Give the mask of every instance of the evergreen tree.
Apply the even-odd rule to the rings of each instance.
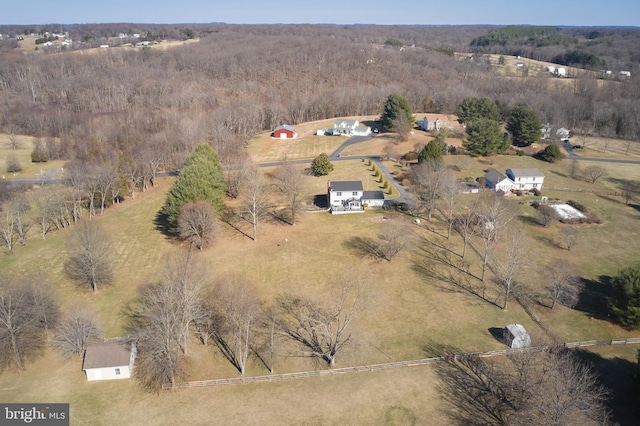
[[[612,280],[613,295],[611,299],[612,311],[618,318],[622,324],[632,327],[640,328],[640,264],[627,268],[620,271]]]
[[[385,103],[383,113],[381,117],[382,124],[387,131],[393,131],[393,130],[400,115],[403,115],[406,119],[410,126],[413,126],[415,120],[413,116],[412,108],[408,100],[403,96],[396,94],[390,94]]]
[[[311,169],[315,176],[323,176],[327,175],[332,172],[334,168],[333,164],[329,160],[327,153],[322,153],[312,161],[311,165]]]
[[[506,128],[511,134],[514,140],[523,145],[529,145],[540,140],[542,134],[541,130],[542,126],[540,119],[537,113],[522,106],[516,106],[512,111],[507,123]]]
[[[549,145],[543,150],[537,154],[537,157],[547,162],[554,163],[562,160],[562,155],[559,147],[554,144]]]
[[[464,99],[457,109],[456,114],[458,117],[458,121],[462,124],[467,124],[477,119],[482,118],[490,119],[496,121],[500,121],[500,113],[496,103],[487,97],[477,98],[470,97]]]
[[[467,124],[466,137],[462,144],[469,154],[476,156],[486,156],[492,154],[497,154],[502,152],[508,147],[508,143],[502,135],[502,130],[499,123],[495,120],[483,118],[479,118]]]
[[[196,149],[187,159],[178,177],[168,193],[162,213],[166,215],[170,232],[176,232],[180,210],[185,204],[202,200],[207,201],[219,211],[224,207],[224,197],[226,188],[217,153],[207,144],[201,144]]]
[[[438,162],[442,161],[442,150],[437,140],[434,139],[427,144],[421,151],[418,157],[418,162],[421,163],[425,161],[434,161]]]

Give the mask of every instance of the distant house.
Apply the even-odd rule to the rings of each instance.
[[[552,126],[548,123],[542,127],[541,130],[542,135],[541,139],[549,139],[551,138]]]
[[[546,68],[547,72],[552,73],[550,74],[554,74],[556,70],[555,66],[547,66]]]
[[[112,341],[90,345],[85,352],[82,370],[85,371],[88,381],[119,379],[130,378],[137,353],[135,343],[120,341]]]
[[[293,126],[288,125],[284,124],[275,128],[273,133],[273,137],[279,139],[292,139],[296,137],[297,137],[297,135]]]
[[[631,72],[629,71],[620,71],[619,74],[621,76],[627,77],[631,77]]]
[[[559,77],[563,77],[567,75],[566,69],[562,67],[560,67],[556,69],[554,75],[558,76]]]
[[[359,120],[343,119],[336,119],[334,123],[333,135],[358,136],[368,136],[371,132],[371,128],[367,126],[360,125]]]
[[[457,120],[457,117],[453,116],[449,116],[441,114],[426,114],[422,120],[417,120],[415,124],[419,125],[420,129],[426,131],[438,131],[443,128],[455,130],[464,128],[464,126],[461,126]]]
[[[498,191],[508,192],[512,190],[529,190],[536,189],[541,190],[545,175],[536,168],[514,168],[506,170],[506,175],[494,169],[489,170],[484,176],[485,183],[488,188]]]
[[[507,169],[506,172],[507,177],[513,181],[514,188],[520,190],[529,190],[536,189],[541,190],[545,175],[536,168],[514,168],[512,169]]]
[[[556,132],[556,137],[560,138],[562,140],[568,139],[570,136],[570,130],[565,128],[558,128]]]
[[[514,188],[514,182],[506,176],[495,169],[490,169],[484,176],[485,183],[487,187],[496,191],[500,191],[507,192]]]
[[[513,323],[506,326],[503,330],[503,340],[506,345],[512,348],[522,348],[530,346],[531,342],[530,336],[529,336],[524,327],[520,324]]]

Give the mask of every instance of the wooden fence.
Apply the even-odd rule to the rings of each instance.
[[[320,370],[248,377],[242,377],[177,383],[173,385],[167,384],[163,385],[164,390],[198,387],[215,386],[233,384],[244,384],[266,382],[271,382],[313,377],[328,376],[362,372],[366,372],[425,365],[441,362],[452,362],[458,359],[478,357],[482,358],[505,355],[530,350],[540,351],[550,347],[544,346],[530,348],[514,349],[507,349],[485,352],[477,352],[406,361],[392,362],[388,363]],[[594,340],[566,343],[562,344],[567,348],[573,348],[599,346],[613,345],[640,344],[640,338],[626,338],[603,341]]]

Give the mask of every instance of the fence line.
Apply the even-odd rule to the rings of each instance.
[[[425,365],[442,362],[452,362],[456,360],[476,357],[483,358],[499,356],[531,350],[541,351],[550,347],[548,346],[533,347],[516,349],[507,349],[484,352],[476,352],[405,361],[401,361],[360,366],[338,368],[327,370],[320,370],[247,377],[228,378],[177,383],[173,385],[167,384],[161,386],[164,390],[234,384],[244,384],[290,380],[292,379],[366,372]],[[640,337],[638,338],[626,338],[603,341],[594,340],[564,343],[564,347],[569,349],[585,347],[636,344],[640,344]]]
[[[570,192],[587,193],[591,193],[598,196],[613,196],[622,197],[624,194],[617,192],[608,192],[595,190],[585,189],[561,187],[546,187],[546,191],[561,191]]]

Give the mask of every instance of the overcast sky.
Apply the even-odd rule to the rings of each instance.
[[[3,0],[0,9],[0,25],[96,23],[119,22],[142,23],[200,23],[221,22],[237,24],[314,23],[404,25],[419,24],[426,25],[517,24],[587,26],[640,26],[640,0],[473,0],[436,1],[432,0],[263,0],[109,0],[105,1],[69,0],[54,2],[47,0]]]

